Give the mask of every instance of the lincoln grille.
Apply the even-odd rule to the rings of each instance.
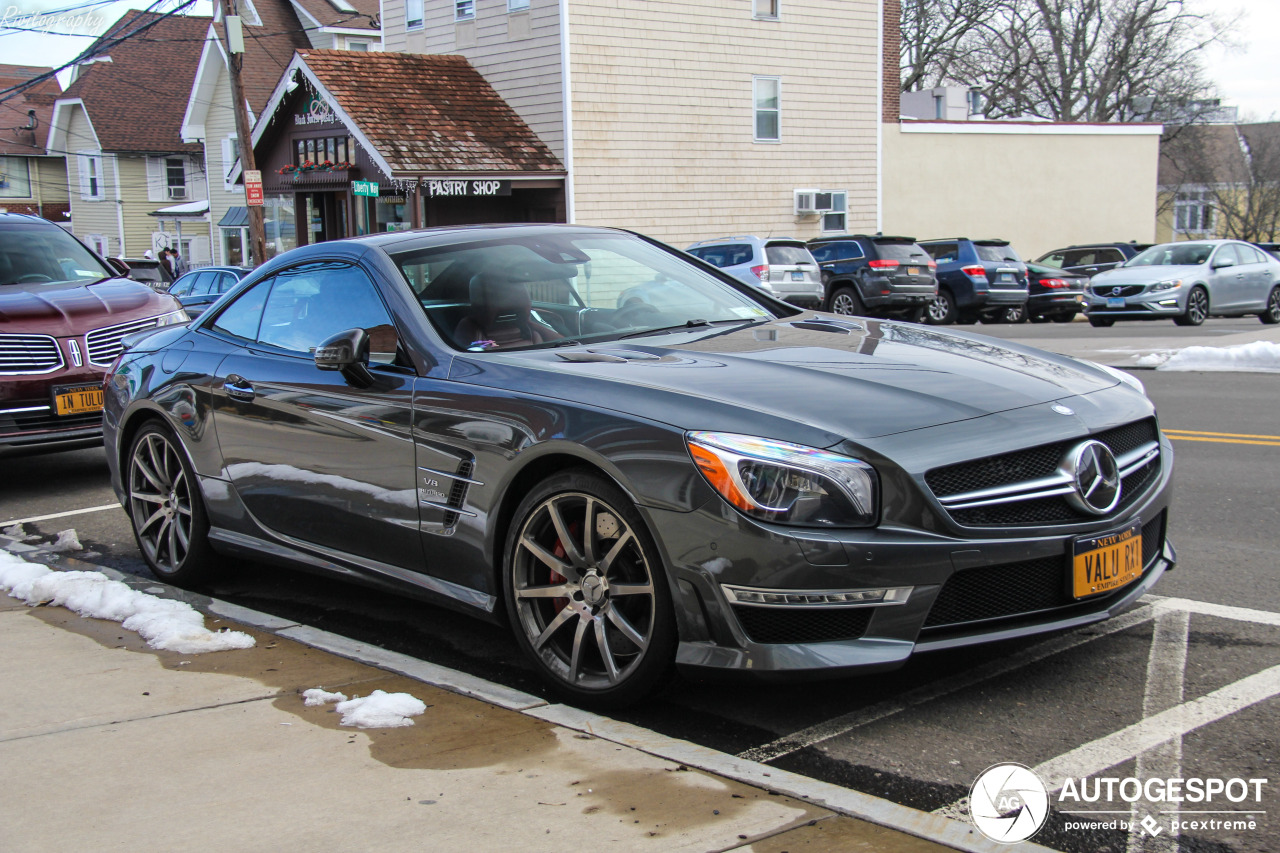
[[[0,374],[34,374],[47,373],[55,370],[64,363],[56,340],[48,335],[25,334],[0,334]]]
[[[865,633],[874,609],[870,607],[824,608],[789,608],[742,606],[732,608],[747,635],[754,642],[764,644],[799,644],[858,639]]]
[[[1067,608],[1089,608],[1104,604],[1126,593],[1127,587],[1104,595],[1078,602],[1068,594],[1068,573],[1071,567],[1068,555],[958,571],[945,583],[924,624],[925,630]],[[1142,527],[1144,568],[1149,570],[1154,559],[1161,551],[1164,535],[1164,512]]]
[[[92,330],[86,336],[89,363],[101,366],[108,366],[123,349],[121,342],[123,338],[131,334],[152,328],[157,325],[157,318],[151,317]]]

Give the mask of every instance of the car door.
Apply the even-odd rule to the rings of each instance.
[[[339,555],[360,554],[354,561],[384,575],[390,566],[419,572],[425,567],[420,539],[412,419],[413,370],[399,365],[397,329],[372,280],[359,265],[327,260],[289,268],[239,294],[208,328],[241,345],[219,365],[213,382],[214,418],[226,475],[258,524],[290,543],[310,545]],[[368,382],[341,372],[318,369],[314,361],[313,349],[335,334],[355,328],[367,330],[371,343]]]
[[[1238,307],[1243,310],[1259,310],[1264,307],[1272,285],[1271,268],[1264,252],[1256,247],[1245,244],[1236,244],[1237,254],[1243,259],[1247,256],[1251,261],[1246,264],[1247,272],[1245,280],[1245,290],[1241,295],[1241,300]]]
[[[1210,260],[1209,285],[1210,308],[1213,312],[1234,310],[1240,303],[1248,289],[1245,281],[1247,274],[1246,265],[1242,264],[1235,244],[1226,243],[1219,246]]]

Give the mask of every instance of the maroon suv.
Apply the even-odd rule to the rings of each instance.
[[[16,214],[0,214],[0,448],[72,446],[99,440],[102,432],[102,381],[105,370],[122,350],[121,340],[131,333],[161,325],[187,322],[187,316],[175,299],[124,277],[59,226],[39,218]]]

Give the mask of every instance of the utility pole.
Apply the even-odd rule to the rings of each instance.
[[[224,40],[228,58],[228,68],[231,85],[242,174],[257,169],[252,143],[247,107],[241,76],[244,58],[243,41],[239,18],[234,7],[234,0],[222,0]],[[263,207],[255,205],[247,205],[250,234],[250,252],[255,264],[259,265],[266,262],[265,235]]]

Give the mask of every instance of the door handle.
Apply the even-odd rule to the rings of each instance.
[[[255,397],[255,391],[252,385],[248,381],[236,374],[229,374],[224,382],[224,388],[228,396],[233,399],[246,402],[252,401]]]

